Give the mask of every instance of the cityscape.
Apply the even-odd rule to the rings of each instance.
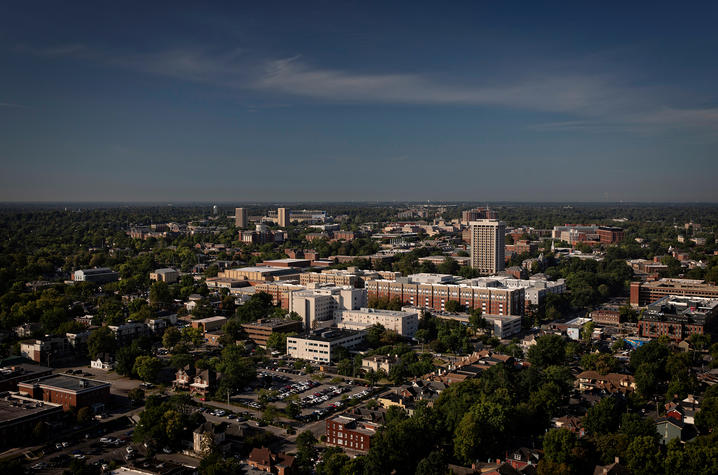
[[[135,475],[592,475],[718,474],[718,67],[711,53],[718,47],[716,3],[584,4],[458,2],[118,2],[9,2],[0,6],[0,391],[0,474]]]

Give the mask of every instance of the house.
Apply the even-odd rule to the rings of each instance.
[[[594,469],[593,475],[629,475],[633,473],[620,463],[618,456],[616,457],[614,463],[603,466],[597,465]]]
[[[195,375],[192,382],[189,386],[191,394],[195,394],[206,398],[208,395],[216,390],[218,379],[217,373],[213,370],[209,369],[205,369]]]
[[[671,417],[661,418],[656,421],[656,429],[663,445],[667,445],[672,440],[677,438],[681,440],[683,435],[684,423]]]
[[[265,447],[257,448],[255,447],[250,453],[248,460],[249,465],[259,470],[280,475],[289,475],[293,473],[295,457],[283,453],[275,454],[269,449]]]
[[[214,424],[208,421],[196,428],[193,432],[193,451],[197,454],[204,456],[212,452],[214,448],[222,445],[225,440],[225,434],[227,426],[226,423]]]
[[[190,384],[194,381],[194,377],[196,374],[196,370],[193,365],[187,365],[179,369],[176,373],[175,380],[173,380],[173,386],[175,389],[186,390],[190,390]]]
[[[114,363],[112,357],[106,354],[100,354],[96,360],[92,360],[90,365],[92,368],[99,369],[105,371],[109,371],[114,369]]]
[[[606,392],[611,394],[618,393],[624,394],[635,391],[636,387],[634,376],[616,373],[610,373],[603,375],[595,371],[589,370],[581,373],[577,375],[575,383],[580,391],[584,392],[597,390]]]
[[[581,418],[573,416],[566,415],[552,420],[554,427],[559,428],[563,428],[568,430],[574,433],[579,439],[585,435],[585,429],[583,428]]]

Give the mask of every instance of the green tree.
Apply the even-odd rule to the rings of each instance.
[[[138,375],[138,377],[144,381],[149,382],[155,381],[157,376],[163,365],[162,361],[157,358],[149,356],[141,355],[136,358],[133,368],[133,372]]]
[[[605,397],[595,405],[588,410],[583,420],[583,425],[590,434],[605,434],[614,432],[618,429],[623,408],[623,404],[615,397]]]
[[[116,350],[117,346],[114,334],[106,325],[91,332],[88,338],[88,349],[91,359],[95,359],[102,353],[114,354]]]
[[[180,331],[174,326],[169,326],[165,331],[162,339],[162,343],[165,348],[172,349],[175,345],[181,341],[182,335]]]
[[[527,357],[530,362],[538,367],[545,367],[553,365],[562,365],[566,359],[565,340],[560,335],[548,334],[540,337],[536,339],[536,344],[529,349]]]
[[[662,468],[656,442],[655,438],[648,436],[640,436],[633,439],[630,443],[626,451],[627,465],[635,475],[652,475],[658,473]]]
[[[577,437],[572,431],[560,428],[549,430],[544,437],[543,444],[543,448],[545,456],[549,461],[561,464],[571,465],[573,461],[573,451],[577,444]]]
[[[454,436],[454,448],[455,454],[467,463],[478,458],[494,455],[501,448],[502,436],[505,432],[508,420],[507,408],[503,405],[487,401],[483,401],[474,405],[462,418],[456,429]]]
[[[171,303],[172,299],[168,284],[162,281],[157,281],[152,284],[150,288],[149,296],[150,304],[154,307],[165,307]]]

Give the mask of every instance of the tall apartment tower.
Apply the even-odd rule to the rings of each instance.
[[[285,227],[288,225],[288,221],[289,215],[287,208],[278,208],[277,217],[277,221],[279,226],[281,227]]]
[[[504,269],[505,265],[505,223],[494,219],[482,219],[470,222],[471,230],[471,266],[476,269],[482,274],[494,274]]]
[[[247,213],[247,209],[243,208],[235,208],[235,228],[246,228],[248,223]]]

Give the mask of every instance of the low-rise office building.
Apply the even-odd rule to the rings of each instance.
[[[228,269],[219,273],[217,277],[228,278],[239,280],[246,280],[252,282],[263,282],[296,279],[302,270],[288,267],[268,267],[256,266],[254,267],[247,267],[232,269]]]
[[[22,394],[37,400],[61,404],[66,411],[73,408],[92,407],[109,403],[110,397],[110,383],[102,381],[63,374],[56,374],[35,380],[18,383],[18,391]]]
[[[16,391],[18,383],[38,378],[52,374],[52,368],[33,364],[17,364],[0,368],[0,392],[9,391]]]
[[[0,449],[12,446],[18,447],[33,442],[33,432],[36,426],[41,423],[52,424],[60,419],[64,411],[62,405],[50,402],[39,401],[34,399],[4,392],[0,396]]]
[[[333,320],[335,312],[339,310],[356,310],[367,306],[367,293],[365,289],[358,289],[351,287],[333,287],[311,284],[311,287],[304,290],[292,292],[289,296],[289,311],[297,313],[302,319],[305,329],[315,329],[320,322],[327,322]]]
[[[718,313],[718,299],[678,296],[667,296],[647,306],[638,324],[639,336],[649,338],[657,338],[661,336],[666,336],[675,341],[681,341],[695,334],[706,334],[715,324]]]
[[[483,318],[491,325],[492,335],[500,339],[508,338],[521,332],[521,317],[515,316],[483,315]]]
[[[119,281],[119,273],[116,272],[109,268],[95,268],[93,269],[81,269],[74,272],[73,277],[73,281],[78,282],[105,283]]]
[[[355,418],[342,415],[338,415],[326,421],[326,442],[327,444],[358,452],[368,452],[371,444],[371,440],[380,426],[375,423],[362,421]]]
[[[180,273],[176,270],[172,268],[162,268],[150,273],[149,276],[150,280],[163,282],[168,283],[174,283],[179,281]]]
[[[215,316],[191,321],[191,327],[199,329],[204,333],[219,330],[226,324],[227,318],[223,316]]]
[[[387,329],[395,332],[403,337],[413,337],[418,329],[419,316],[417,310],[403,311],[384,310],[364,307],[358,310],[340,310],[336,312],[335,319],[337,326],[341,328],[356,329],[365,329],[378,323]]]
[[[247,334],[249,339],[259,346],[266,347],[267,342],[273,333],[287,333],[298,332],[302,330],[302,322],[297,320],[285,319],[278,319],[261,319],[255,322],[251,323],[242,324],[242,327]]]
[[[657,281],[647,282],[631,282],[630,289],[630,304],[633,306],[645,306],[667,296],[675,296],[696,297],[718,299],[718,286],[706,283],[702,280],[690,279],[684,279],[664,278]]]
[[[328,363],[332,361],[337,347],[352,348],[362,343],[365,338],[366,332],[336,329],[329,329],[315,333],[306,337],[287,337],[287,353],[291,358],[301,359],[324,363]]]

